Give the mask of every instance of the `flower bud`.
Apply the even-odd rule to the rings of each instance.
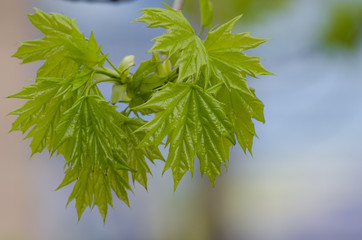
[[[135,65],[134,59],[135,57],[134,55],[130,55],[125,57],[124,57],[120,64],[119,64],[118,68],[121,73],[121,79],[126,79],[128,75],[129,71],[130,68]]]
[[[171,71],[172,69],[171,62],[167,59],[161,63],[157,66],[157,72],[160,77],[167,77]]]
[[[126,89],[126,85],[124,85],[114,84],[112,88],[112,92],[111,101],[110,101],[113,105],[120,101],[123,97],[125,95]]]

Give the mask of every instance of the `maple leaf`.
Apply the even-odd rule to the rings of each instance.
[[[246,84],[246,81],[241,81],[232,85],[228,88],[224,85],[221,85],[217,91],[216,95],[216,99],[225,104],[226,107],[225,110],[234,128],[237,139],[244,152],[248,151],[251,153],[252,151],[253,139],[257,135],[255,131],[254,124],[252,118],[264,123],[265,121],[263,111],[264,105],[256,96],[253,89],[249,88]]]
[[[224,144],[224,139],[227,138],[230,142],[234,143],[234,139],[232,126],[224,112],[224,105],[219,102],[201,88],[195,85],[184,83],[173,84],[169,83],[160,91],[154,94],[149,101],[142,105],[135,108],[136,110],[149,108],[162,110],[155,115],[153,119],[138,129],[148,131],[140,146],[146,146],[150,144],[159,145],[167,134],[167,142],[170,146],[169,154],[166,161],[164,171],[170,168],[172,169],[175,185],[175,189],[183,176],[189,169],[193,175],[195,152],[200,160],[200,171],[202,175],[207,174],[213,184],[217,175],[221,175],[221,163],[226,164],[227,153],[225,153]]]
[[[258,75],[272,74],[263,67],[259,62],[260,58],[248,56],[240,51],[253,48],[267,41],[267,39],[260,39],[250,36],[249,33],[236,34],[230,33],[241,16],[238,16],[227,23],[221,26],[217,29],[209,33],[204,43],[207,50],[210,64],[209,66],[211,74],[216,83],[214,83],[218,92],[220,90],[217,94],[217,99],[226,105],[226,112],[234,127],[237,138],[240,145],[244,151],[248,150],[251,151],[254,136],[256,135],[252,118],[265,123],[263,112],[264,105],[256,96],[253,90],[248,87],[245,77],[248,75],[255,77]]]
[[[92,33],[88,41],[77,27],[75,20],[68,17],[63,14],[50,13],[50,14],[44,12],[36,8],[36,14],[29,14],[28,16],[33,25],[39,29],[39,30],[46,36],[40,39],[20,42],[21,45],[17,51],[13,56],[23,60],[23,63],[27,63],[42,60],[46,60],[37,73],[37,77],[67,77],[79,70],[80,66],[84,65],[91,68],[104,60],[100,55],[100,49]]]
[[[143,16],[133,21],[136,22],[141,22],[148,23],[150,28],[161,27],[170,30],[165,34],[154,38],[155,42],[154,46],[148,51],[153,52],[165,52],[170,56],[182,50],[180,56],[175,65],[175,66],[180,68],[178,79],[178,81],[182,81],[194,74],[198,74],[202,66],[207,65],[207,59],[205,58],[206,52],[201,39],[195,35],[195,31],[187,20],[183,15],[181,11],[177,11],[164,4],[167,9],[155,8],[148,8],[141,10],[144,14]]]
[[[27,138],[32,138],[31,146],[33,154],[41,152],[46,148],[52,153],[63,154],[66,162],[66,171],[64,179],[59,188],[76,181],[74,188],[69,198],[68,203],[75,199],[79,219],[87,207],[97,206],[105,221],[109,205],[113,206],[111,191],[115,192],[117,197],[129,205],[127,190],[130,190],[128,175],[132,171],[133,180],[139,182],[147,189],[147,175],[150,171],[146,162],[145,156],[150,160],[163,159],[157,147],[150,146],[139,149],[134,149],[146,133],[133,133],[134,129],[145,123],[141,120],[129,119],[117,111],[105,101],[94,81],[94,73],[101,73],[117,77],[117,72],[101,67],[106,57],[100,55],[100,49],[92,33],[89,39],[85,38],[76,25],[75,20],[60,14],[46,14],[38,9],[35,14],[28,16],[32,23],[47,36],[41,39],[23,42],[14,56],[22,59],[24,63],[45,60],[44,64],[39,70],[37,76],[47,76],[35,78],[35,83],[27,86],[20,92],[9,97],[20,98],[29,100],[23,106],[11,113],[18,116],[12,127],[12,131],[18,130],[27,133]]]
[[[108,205],[113,206],[111,191],[112,188],[119,198],[128,204],[127,190],[131,190],[128,181],[128,172],[131,168],[127,164],[128,151],[125,139],[127,136],[117,124],[127,118],[116,111],[114,107],[110,105],[99,96],[91,95],[79,98],[75,104],[68,110],[63,115],[56,129],[57,140],[55,148],[64,156],[68,167],[64,181],[59,188],[67,185],[74,181],[77,181],[72,193],[69,198],[69,202],[75,199],[79,218],[87,207],[97,206],[105,221]]]
[[[190,76],[194,76],[194,82],[199,80],[202,70],[205,80],[206,87],[208,85],[211,74],[222,77],[222,73],[228,71],[238,71],[244,77],[248,75],[255,77],[258,75],[271,74],[260,63],[260,58],[249,56],[241,52],[248,49],[253,48],[267,41],[269,39],[259,39],[251,36],[247,33],[239,34],[233,34],[231,33],[236,23],[242,16],[238,16],[227,23],[210,32],[204,42],[197,36],[185,17],[182,15],[181,11],[176,11],[166,5],[166,9],[155,8],[143,9],[144,15],[134,21],[148,23],[150,27],[162,27],[170,31],[165,34],[154,38],[155,42],[154,46],[148,51],[153,52],[166,52],[169,57],[177,52],[180,52],[177,60],[175,66],[179,68],[179,74],[178,81],[186,81]],[[176,23],[174,19],[177,19]]]
[[[145,156],[153,163],[155,159],[163,160],[163,157],[156,145],[145,146],[140,148],[137,148],[142,140],[145,136],[147,132],[141,131],[136,132],[136,130],[143,126],[147,122],[139,118],[137,119],[129,119],[125,120],[121,125],[120,123],[120,128],[123,130],[127,137],[126,138],[128,149],[128,153],[127,162],[129,166],[132,170],[132,175],[133,181],[139,182],[147,190],[147,174],[152,174],[146,161]]]
[[[21,131],[25,134],[31,127],[31,129],[27,134],[26,138],[32,138],[30,146],[32,149],[32,155],[38,152],[42,152],[46,147],[51,151],[53,150],[56,137],[54,130],[64,112],[72,106],[81,93],[81,89],[73,90],[73,84],[74,78],[71,80],[67,80],[56,78],[37,78],[35,83],[24,87],[23,90],[16,94],[10,96],[7,98],[19,98],[29,100],[22,106],[9,114],[12,115],[18,115],[18,117],[13,124],[11,131]],[[99,94],[101,93],[93,88],[92,93],[95,94]]]
[[[239,143],[243,149],[251,151],[253,139],[256,135],[252,118],[264,122],[263,109],[263,105],[257,97],[252,89],[248,87],[246,79],[247,75],[254,77],[261,75],[272,74],[263,67],[260,62],[261,58],[246,55],[243,51],[253,48],[269,40],[252,37],[249,33],[231,33],[241,16],[236,17],[228,22],[209,32],[204,42],[196,35],[194,31],[189,28],[189,24],[180,11],[176,11],[167,6],[165,10],[156,8],[142,10],[145,14],[134,21],[147,23],[152,27],[161,27],[171,30],[163,35],[155,38],[155,43],[150,51],[154,51],[165,52],[168,56],[172,56],[177,52],[179,55],[174,67],[178,68],[179,77],[176,82],[184,81],[189,82],[193,82],[201,86],[216,97],[225,106],[224,110],[233,127],[230,130],[229,134],[235,133]],[[182,19],[182,25],[177,24],[170,20],[163,17],[158,17],[157,13],[171,17]],[[206,1],[202,2],[205,14],[205,23],[206,21],[207,8],[213,8]],[[186,163],[179,160],[183,165],[181,173],[178,175],[183,175],[186,169],[190,167]],[[190,148],[191,153],[193,146],[185,144],[184,147]],[[210,142],[211,147],[216,145],[216,139],[215,142]],[[149,108],[154,105],[147,103]],[[179,30],[181,26],[185,29]],[[170,147],[170,154],[173,150]],[[227,142],[225,146],[230,146]],[[179,158],[186,157],[181,155]],[[136,108],[136,110],[145,108]]]
[[[64,179],[58,189],[75,182],[73,190],[68,200],[68,204],[74,200],[79,219],[86,208],[97,206],[105,222],[109,206],[113,206],[112,192],[129,206],[128,191],[132,191],[129,182],[129,175],[147,189],[147,177],[151,172],[146,158],[153,163],[155,159],[164,160],[157,146],[167,137],[166,145],[170,147],[164,170],[171,169],[174,177],[175,189],[184,175],[189,170],[193,176],[195,156],[199,159],[201,176],[206,174],[214,185],[217,176],[222,174],[221,165],[227,166],[230,147],[236,144],[235,135],[244,151],[251,150],[255,133],[253,119],[264,122],[263,104],[256,96],[254,90],[248,86],[246,77],[270,74],[260,63],[260,58],[246,55],[243,51],[256,47],[268,40],[253,37],[246,33],[231,33],[241,15],[209,32],[205,40],[201,40],[183,14],[165,5],[167,9],[155,8],[142,9],[144,15],[134,21],[148,23],[150,28],[162,27],[169,30],[164,34],[155,38],[155,44],[150,50],[153,54],[153,58],[142,63],[133,75],[129,71],[135,64],[133,55],[125,57],[117,68],[103,53],[92,32],[88,40],[79,30],[74,20],[62,14],[51,13],[47,14],[37,9],[35,14],[29,15],[30,22],[46,36],[40,39],[22,42],[14,56],[26,63],[37,61],[45,61],[37,73],[35,83],[25,87],[18,93],[9,97],[29,100],[24,105],[11,113],[18,116],[13,125],[12,131],[19,130],[31,138],[32,154],[48,149],[52,154],[56,153],[64,156],[66,170]],[[104,99],[96,84],[102,82],[110,82],[114,84],[111,100],[112,105],[121,101],[129,104],[130,110],[125,109],[121,114]],[[213,7],[210,0],[201,0],[202,29],[211,27],[213,18]],[[147,122],[139,118],[137,111],[143,114],[156,113],[151,121]],[[113,69],[102,66],[107,59]],[[137,117],[132,119],[128,117],[132,110]]]
[[[269,39],[261,39],[250,36],[248,33],[235,34],[231,33],[235,25],[242,16],[239,16],[222,25],[213,31],[209,32],[204,44],[208,55],[210,71],[227,85],[229,85],[231,81],[235,82],[240,81],[248,75],[254,77],[258,75],[265,75],[272,74],[263,67],[260,63],[261,58],[245,55],[242,51],[253,48],[267,41]]]

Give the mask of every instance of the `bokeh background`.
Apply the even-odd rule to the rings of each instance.
[[[54,190],[62,180],[64,160],[60,157],[49,158],[47,153],[37,154],[30,160],[29,140],[24,140],[20,133],[7,134],[15,117],[5,115],[22,104],[21,100],[5,99],[5,97],[18,91],[33,77],[39,64],[20,65],[18,60],[10,57],[17,49],[16,42],[42,37],[27,20],[26,13],[34,13],[33,6],[48,12],[61,12],[76,19],[81,30],[88,36],[92,29],[104,52],[108,53],[113,62],[118,63],[126,55],[135,54],[137,64],[151,57],[145,53],[152,45],[151,38],[163,33],[162,29],[146,29],[144,24],[129,22],[139,16],[138,10],[144,7],[161,7],[161,0],[129,0],[118,3],[103,1],[99,3],[80,1],[46,0],[0,0],[0,69],[1,73],[0,130],[0,240],[236,240],[362,240],[362,43],[362,0],[214,0],[215,10],[215,24],[220,24],[240,13],[245,15],[237,26],[237,31],[250,32],[257,37],[274,39],[247,53],[263,57],[262,63],[277,76],[264,76],[259,79],[250,79],[250,85],[256,88],[256,94],[265,104],[266,124],[255,123],[259,139],[254,140],[253,157],[244,154],[240,147],[232,147],[228,173],[217,179],[215,190],[206,178],[185,176],[174,194],[171,172],[161,175],[163,163],[159,161],[152,169],[154,175],[150,177],[148,193],[139,185],[135,185],[135,194],[130,194],[131,209],[119,201],[115,201],[115,207],[110,211],[105,225],[98,212],[87,210],[79,223],[73,203],[65,207],[72,186],[56,191]],[[185,13],[198,29],[198,5],[196,0],[185,0]],[[106,97],[110,97],[111,86],[105,84],[101,87]],[[162,152],[167,156],[167,149]]]

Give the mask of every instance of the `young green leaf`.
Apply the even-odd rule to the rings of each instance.
[[[147,122],[140,119],[129,119],[120,124],[121,129],[125,132],[127,138],[126,138],[128,149],[128,164],[132,170],[132,176],[133,182],[137,181],[147,190],[147,174],[152,174],[146,161],[145,156],[153,163],[155,159],[163,160],[163,157],[156,145],[151,145],[138,148],[141,141],[145,136],[147,132],[141,131],[136,132],[136,130],[143,126]]]
[[[46,13],[40,10],[35,8],[36,12],[35,14],[29,14],[28,16],[32,24],[38,29],[45,35],[62,35],[69,36],[80,35],[82,34],[77,26],[75,19],[69,18],[63,14],[53,13]]]
[[[122,80],[126,79],[129,73],[130,68],[135,65],[134,59],[135,57],[134,55],[130,55],[125,57],[124,57],[120,64],[119,63],[118,69],[121,74],[121,76]]]
[[[40,152],[47,148],[52,154],[56,152],[64,156],[66,165],[66,171],[64,179],[58,189],[75,182],[74,188],[69,198],[68,203],[74,200],[79,219],[87,207],[97,206],[105,221],[109,205],[113,206],[112,189],[118,198],[128,204],[128,190],[132,191],[128,181],[131,172],[133,182],[137,181],[147,189],[147,176],[151,173],[146,157],[152,162],[156,159],[164,160],[157,147],[165,137],[170,148],[164,170],[172,169],[176,189],[179,182],[187,171],[194,173],[194,160],[196,155],[200,162],[200,171],[202,175],[206,174],[214,185],[216,177],[222,173],[221,168],[229,157],[229,147],[235,144],[235,134],[240,145],[246,151],[251,151],[253,139],[256,135],[252,119],[264,122],[263,104],[248,85],[246,79],[247,75],[254,77],[265,74],[270,74],[260,63],[260,58],[246,55],[242,51],[258,46],[267,40],[253,37],[246,33],[231,33],[240,16],[210,32],[205,41],[200,39],[182,13],[165,5],[167,9],[155,8],[142,9],[144,15],[134,21],[147,23],[152,28],[161,27],[169,30],[164,34],[155,38],[155,43],[151,50],[153,58],[142,63],[133,75],[129,70],[134,64],[134,56],[126,56],[117,68],[102,52],[92,32],[88,39],[81,33],[74,20],[62,14],[48,14],[38,10],[28,18],[45,36],[40,39],[22,42],[14,56],[26,63],[43,60],[44,64],[38,71],[35,83],[23,88],[20,92],[9,97],[29,100],[23,106],[10,114],[19,115],[13,125],[12,131],[18,130],[27,133],[27,138],[32,138],[31,147],[34,153]],[[106,102],[96,85],[101,82],[115,83],[110,103],[114,104],[122,100],[129,104],[130,111],[117,112],[113,106]],[[212,26],[213,8],[210,0],[201,0],[202,28]],[[144,114],[156,113],[149,123],[139,118],[137,112]],[[131,110],[136,114],[137,118],[127,118]],[[103,67],[105,60],[109,62],[113,69]]]
[[[127,163],[128,151],[125,139],[126,135],[118,125],[117,123],[124,121],[126,117],[116,111],[114,107],[105,102],[101,97],[92,95],[79,98],[72,108],[65,112],[60,121],[56,129],[57,140],[55,148],[65,157],[68,168],[66,172],[66,181],[62,183],[60,188],[72,182],[78,180],[69,199],[69,202],[75,198],[79,219],[86,207],[92,207],[96,204],[105,220],[108,206],[113,204],[111,193],[112,188],[120,199],[129,204],[126,190],[131,190],[128,181],[128,173],[127,169],[130,169]]]
[[[238,141],[242,148],[251,152],[253,137],[256,135],[252,118],[264,122],[263,105],[259,99],[255,96],[254,91],[249,88],[245,79],[247,75],[254,77],[258,75],[271,74],[260,63],[260,58],[246,55],[242,51],[250,49],[264,43],[268,39],[261,39],[250,36],[249,33],[233,34],[232,30],[241,16],[235,18],[210,32],[204,42],[194,35],[194,31],[188,30],[184,33],[178,30],[180,25],[157,16],[158,12],[168,12],[169,17],[177,14],[185,26],[187,20],[178,12],[166,6],[168,9],[143,9],[144,15],[135,21],[148,23],[152,27],[163,27],[171,31],[163,35],[155,38],[155,43],[150,51],[157,51],[164,52],[169,56],[173,56],[177,51],[179,55],[175,65],[179,74],[178,81],[192,81],[205,88],[217,98],[225,107],[221,108],[233,126],[229,130],[230,135],[236,133]],[[176,185],[186,171],[192,167],[193,154],[198,142],[185,141],[188,129],[183,125],[177,125],[178,118],[184,119],[180,109],[188,109],[183,112],[187,117],[190,112],[189,108],[176,107],[178,103],[186,100],[177,98],[183,91],[167,95],[165,91],[169,93],[174,88],[178,88],[175,86],[162,89],[143,105],[134,109],[137,110],[151,109],[155,112],[159,111],[160,103],[154,103],[155,99],[161,102],[161,95],[169,106],[161,108],[166,110],[156,114],[155,118],[143,127],[150,131],[143,142],[152,141],[159,143],[167,134],[170,145],[170,153],[165,167],[172,167]],[[230,142],[215,138],[211,138],[216,140],[208,142],[209,146],[222,146],[226,149],[230,146]],[[172,128],[179,127],[179,134],[174,134],[174,130],[165,130],[167,112],[173,119]],[[211,8],[208,1],[202,1],[204,9]],[[167,108],[178,109],[177,114],[168,112]],[[212,180],[219,171],[215,171],[209,176]],[[209,112],[201,112],[205,115],[199,115],[204,118]],[[172,105],[171,99],[175,99],[176,103]],[[197,148],[200,156],[201,149]],[[203,164],[200,168],[203,172]],[[202,157],[199,157],[202,164]]]
[[[22,91],[9,97],[10,98],[17,98],[28,99],[29,101],[16,110],[10,113],[12,115],[18,115],[18,117],[13,124],[11,131],[21,131],[24,133],[31,129],[25,138],[32,138],[32,141],[30,145],[32,149],[32,154],[43,151],[45,147],[52,151],[54,147],[54,143],[56,139],[55,128],[58,124],[63,113],[70,108],[79,96],[81,92],[80,90],[73,90],[73,86],[71,81],[57,78],[37,78],[35,83],[24,87]]]
[[[206,53],[205,49],[200,38],[195,35],[195,31],[187,20],[183,15],[181,11],[177,11],[165,5],[167,9],[155,8],[151,8],[143,9],[142,11],[145,15],[133,21],[148,23],[151,28],[161,27],[169,30],[166,34],[156,37],[154,46],[150,50],[150,52],[166,52],[168,56],[170,56],[177,52],[182,51],[178,60],[175,65],[175,66],[180,68],[178,79],[178,81],[184,81],[193,74],[198,74],[202,66],[207,64]]]
[[[126,85],[114,84],[112,88],[112,93],[110,102],[114,105],[115,104],[119,102],[123,97],[126,93]]]
[[[103,64],[105,57],[100,56],[101,49],[96,40],[92,32],[88,40],[84,36],[84,35],[73,37],[69,39],[67,38],[63,39],[63,42],[65,49],[68,53],[67,58],[72,59],[79,64],[91,69],[99,63]]]
[[[171,31],[165,34],[155,38],[155,45],[149,50],[152,52],[166,52],[169,57],[180,50],[179,57],[175,65],[179,70],[178,81],[186,81],[189,77],[194,76],[193,82],[197,82],[202,74],[204,75],[205,85],[208,86],[210,76],[215,75],[219,78],[223,78],[223,73],[230,71],[237,71],[244,77],[248,75],[255,77],[258,75],[271,74],[260,63],[260,58],[249,56],[240,52],[255,47],[268,40],[251,37],[248,33],[238,34],[230,33],[241,16],[235,18],[211,32],[208,35],[204,42],[189,28],[186,20],[180,11],[176,11],[166,6],[167,9],[152,8],[142,10],[145,14],[134,21],[149,23],[151,27],[163,27]],[[180,31],[180,25],[157,16],[159,12],[173,16],[182,19],[184,29]],[[222,79],[226,81],[229,79]]]
[[[227,154],[224,148],[224,139],[227,138],[230,142],[234,143],[234,139],[233,128],[224,111],[225,106],[219,102],[201,88],[195,85],[183,83],[173,84],[169,83],[160,91],[154,94],[150,100],[144,104],[135,108],[136,110],[143,109],[158,109],[160,110],[151,121],[142,126],[138,131],[149,131],[139,146],[146,146],[150,144],[159,145],[167,134],[167,144],[170,144],[170,149],[164,170],[172,169],[175,185],[175,190],[184,173],[189,170],[193,175],[195,152],[200,160],[200,171],[202,175],[207,174],[213,184],[217,175],[221,175],[221,164],[226,165]]]
[[[265,69],[259,62],[260,58],[248,56],[240,51],[256,47],[266,41],[266,39],[260,39],[252,37],[247,33],[239,34],[232,34],[231,32],[237,21],[241,18],[239,16],[209,33],[204,43],[208,53],[210,72],[214,79],[221,84],[219,88],[220,91],[217,96],[217,99],[226,105],[226,112],[230,120],[233,124],[238,141],[242,148],[251,152],[253,137],[256,135],[252,118],[264,122],[263,108],[264,106],[261,101],[257,98],[253,90],[249,88],[245,79],[246,75],[256,77],[257,75],[272,74]]]
[[[201,10],[202,22],[202,26],[210,29],[212,25],[214,13],[213,9],[213,5],[211,1],[212,0],[200,0]]]
[[[246,153],[247,149],[251,154],[252,149],[253,139],[256,134],[254,126],[252,119],[253,118],[264,123],[265,122],[264,117],[263,110],[264,106],[262,102],[256,97],[253,90],[247,87],[246,82],[240,81],[228,88],[224,85],[220,89],[216,96],[219,101],[225,104],[226,108],[225,107],[226,113],[234,127],[237,138],[240,145]]]
[[[177,77],[177,75],[170,73],[165,73],[172,67],[166,65],[169,64],[168,60],[162,62],[159,58],[155,57],[159,55],[156,53],[152,59],[142,62],[139,67],[134,74],[131,81],[127,84],[127,95],[132,99],[129,103],[129,107],[135,107],[144,103],[149,99],[152,93],[154,93],[155,89],[159,88],[164,85],[174,77]],[[154,112],[145,109],[139,111],[144,114],[149,114]],[[162,71],[160,73],[160,67]]]
[[[232,34],[231,32],[237,22],[242,16],[238,16],[215,30],[210,32],[209,33],[204,43],[208,55],[210,72],[224,82],[228,87],[231,81],[241,81],[247,75],[254,77],[258,75],[263,75],[272,74],[263,67],[260,63],[260,58],[249,56],[241,52],[248,49],[253,48],[267,41],[269,39],[260,39],[252,37],[247,33],[239,34]],[[223,76],[231,72],[240,74],[240,77],[235,77]]]
[[[20,42],[21,45],[18,50],[13,56],[23,60],[23,64],[40,60],[46,60],[42,66],[38,71],[37,76],[40,77],[67,77],[79,70],[81,65],[91,68],[104,60],[104,58],[100,56],[100,49],[92,33],[88,41],[80,31],[77,26],[75,20],[61,14],[52,13],[48,14],[36,8],[36,13],[29,15],[30,21],[46,36],[40,39]]]

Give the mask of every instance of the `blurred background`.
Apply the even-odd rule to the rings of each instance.
[[[244,154],[240,147],[233,147],[228,172],[218,179],[214,190],[206,177],[185,175],[178,188],[174,194],[171,172],[161,175],[164,164],[160,161],[151,169],[154,174],[149,180],[149,193],[139,185],[135,185],[135,194],[130,194],[131,209],[117,199],[114,209],[110,209],[106,224],[104,224],[98,211],[87,210],[78,224],[74,202],[65,207],[72,185],[55,192],[64,175],[63,170],[64,160],[60,157],[49,158],[47,153],[37,154],[30,160],[29,140],[24,140],[19,132],[8,134],[15,116],[5,116],[24,101],[4,98],[22,88],[33,77],[39,64],[20,65],[18,60],[10,57],[17,50],[16,42],[42,37],[28,21],[26,14],[34,12],[33,7],[49,12],[60,12],[76,19],[81,30],[88,36],[92,29],[98,42],[114,63],[118,64],[125,55],[135,54],[137,64],[150,57],[146,52],[152,45],[151,39],[165,31],[161,29],[146,29],[144,24],[129,22],[141,15],[138,11],[145,7],[161,7],[161,0],[92,1],[36,0],[1,0],[0,5],[0,66],[2,82],[1,88],[0,143],[0,240],[231,240],[362,240],[362,120],[362,0],[356,0],[222,0],[214,0],[215,12],[215,24],[220,24],[241,13],[245,14],[234,31],[251,32],[253,36],[274,39],[247,53],[263,57],[262,64],[277,76],[264,76],[259,79],[250,79],[250,85],[256,89],[256,94],[265,104],[266,124],[255,123],[259,138],[254,141],[253,157]],[[184,11],[198,29],[199,8],[196,0],[185,0]],[[110,98],[110,85],[105,84],[101,87],[106,97]],[[167,149],[162,152],[167,157]]]

